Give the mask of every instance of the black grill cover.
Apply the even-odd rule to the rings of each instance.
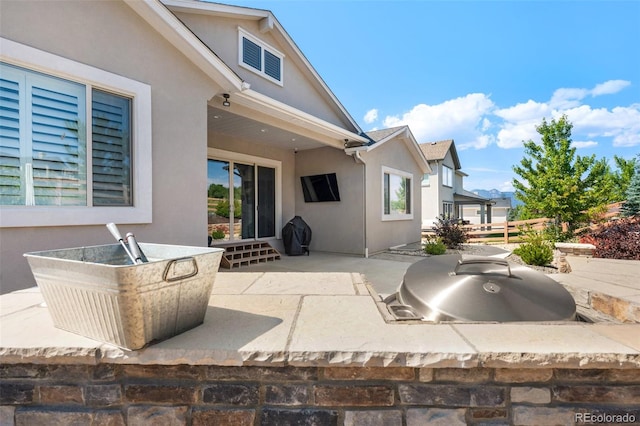
[[[283,243],[285,248],[285,253],[288,255],[301,255],[308,251],[308,247],[311,240],[312,234],[311,228],[307,224],[300,216],[296,216],[283,227],[282,232]]]

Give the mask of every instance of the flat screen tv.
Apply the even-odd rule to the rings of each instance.
[[[327,174],[323,174],[307,176],[302,176],[301,180],[304,198],[305,202],[323,202],[340,201],[340,197],[337,180],[336,173],[331,173]]]

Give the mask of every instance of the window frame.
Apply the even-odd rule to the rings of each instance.
[[[454,179],[454,173],[453,168],[443,164],[442,167],[442,185],[448,187],[452,188],[453,187]],[[447,181],[451,181],[449,182],[447,184]],[[446,178],[449,177],[449,179]]]
[[[275,84],[282,86],[284,85],[284,61],[285,55],[265,42],[257,38],[242,28],[238,26],[238,62],[239,66],[256,74]],[[244,46],[243,45],[243,37],[260,47],[261,70],[259,70],[243,61]],[[279,69],[280,73],[280,80],[274,78],[265,71],[266,67],[265,50],[280,60],[280,65]]]
[[[230,163],[237,163],[256,166],[261,166],[275,169],[275,197],[274,201],[275,205],[275,236],[271,237],[267,237],[253,238],[249,240],[275,240],[281,238],[282,220],[282,161],[246,154],[209,147],[207,150],[207,159],[225,161]],[[234,184],[230,178],[229,185],[231,186]],[[233,194],[231,194],[230,201],[233,201]],[[230,240],[233,241],[243,241],[241,240]],[[257,189],[257,179],[256,181],[256,191]]]
[[[133,185],[132,194],[133,206],[2,206],[2,213],[0,217],[0,228],[23,227],[68,226],[96,225],[110,222],[123,223],[152,223],[152,132],[151,87],[147,84],[88,65],[0,37],[1,49],[0,60],[5,63],[84,85],[87,92],[85,114],[89,115],[87,123],[91,123],[91,92],[94,88],[131,99],[131,151],[132,161],[131,170]],[[91,142],[91,132],[88,132],[87,145]]]
[[[442,206],[442,215],[445,220],[449,220],[457,218],[454,211],[454,207],[455,203],[451,201],[443,201]],[[447,214],[447,210],[449,210],[449,214]]]
[[[413,191],[415,180],[413,174],[400,170],[385,166],[382,166],[381,171],[381,221],[413,220],[414,216],[414,201],[415,197]],[[385,214],[385,209],[385,175],[395,175],[405,179],[409,179],[409,208],[410,213],[406,214],[394,213]]]

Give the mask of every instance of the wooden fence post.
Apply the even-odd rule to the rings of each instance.
[[[504,223],[504,243],[507,244],[509,243],[509,223],[510,222],[506,221]]]

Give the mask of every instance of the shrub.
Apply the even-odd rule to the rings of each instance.
[[[436,236],[440,238],[446,247],[452,249],[457,249],[461,247],[461,245],[467,242],[469,237],[466,229],[462,227],[457,219],[447,219],[442,215],[437,219],[437,223],[433,228]]]
[[[440,237],[433,237],[427,236],[427,240],[423,246],[425,253],[432,255],[441,255],[445,253],[447,248]]]
[[[216,206],[215,211],[216,215],[227,218],[231,217],[230,216],[230,201],[227,199],[223,199],[219,201]],[[234,202],[234,218],[241,218],[241,203],[237,198]]]
[[[640,260],[640,216],[633,216],[635,217],[624,218],[601,225],[593,232],[584,236],[581,240],[595,245],[594,257],[603,258],[634,260]]]
[[[224,239],[225,237],[224,227],[216,227],[212,233],[212,235],[211,235],[214,240]]]
[[[543,266],[551,263],[553,259],[553,250],[550,242],[545,237],[544,232],[533,230],[529,224],[527,227],[521,229],[525,242],[512,252],[521,257],[522,261],[529,265]]]
[[[562,226],[557,225],[552,222],[551,223],[547,223],[543,231],[543,238],[551,243],[558,242],[566,242],[571,240],[574,236],[573,231],[570,229],[566,231],[563,231]]]

